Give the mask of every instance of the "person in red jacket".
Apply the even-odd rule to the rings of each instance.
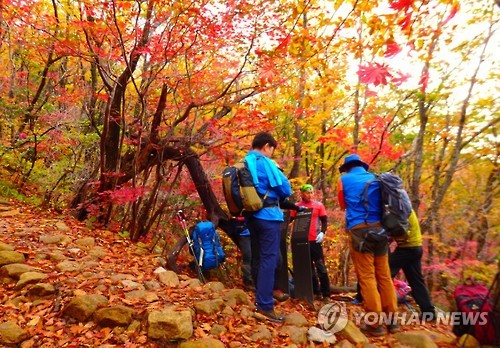
[[[312,185],[308,184],[303,184],[300,189],[301,197],[302,200],[296,204],[297,206],[312,210],[311,222],[308,236],[311,260],[312,274],[313,274],[312,281],[315,297],[320,298],[330,298],[330,287],[329,278],[325,264],[322,244],[327,228],[327,220],[326,209],[322,203],[313,199],[313,195],[314,189]],[[291,217],[294,218],[297,212],[292,210],[291,213]]]

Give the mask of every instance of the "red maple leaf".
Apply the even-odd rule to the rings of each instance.
[[[385,57],[389,57],[387,58],[393,57],[398,54],[402,50],[400,46],[396,43],[393,41],[387,43],[387,47],[385,53],[384,52]]]
[[[406,30],[411,24],[412,20],[412,12],[408,12],[405,17],[397,23],[401,26],[402,30]]]
[[[286,37],[278,41],[280,42],[276,49],[276,51],[284,52],[287,49],[291,42],[291,35],[287,35]]]
[[[390,6],[392,9],[399,10],[397,11],[404,10],[406,13],[412,5],[414,1],[415,0],[397,0],[399,1],[394,1],[390,3]]]
[[[266,84],[271,82],[276,74],[275,66],[273,62],[269,60],[265,62],[259,70],[259,76],[261,84],[262,85],[266,85]]]
[[[411,76],[410,74],[405,74],[398,72],[397,75],[399,76],[394,76],[391,78],[391,82],[396,86],[400,86],[400,85],[408,80]]]
[[[369,64],[365,66],[360,65],[357,73],[362,83],[368,84],[372,83],[376,86],[381,84],[385,86],[388,82],[387,79],[391,77],[388,66],[382,64],[376,63],[372,63],[374,64]]]

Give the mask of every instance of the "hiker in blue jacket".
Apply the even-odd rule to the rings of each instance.
[[[291,185],[286,177],[271,158],[278,143],[272,135],[266,132],[260,132],[254,138],[252,144],[252,150],[248,152],[245,158],[258,192],[264,198],[264,207],[260,210],[251,214],[247,221],[251,236],[252,250],[252,270],[256,291],[256,305],[255,316],[259,319],[266,319],[276,322],[282,322],[286,319],[274,311],[273,289],[274,285],[274,276],[278,263],[280,250],[279,249],[280,226],[284,219],[283,211],[279,208],[279,202],[292,195]]]

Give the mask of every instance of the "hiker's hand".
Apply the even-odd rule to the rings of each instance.
[[[322,232],[318,233],[318,234],[316,238],[316,243],[321,243],[323,241],[324,237],[324,233]]]

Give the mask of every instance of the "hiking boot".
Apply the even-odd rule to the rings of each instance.
[[[394,334],[400,332],[401,330],[400,326],[396,323],[394,324],[387,324],[387,330],[392,334]]]
[[[384,327],[380,325],[376,327],[370,325],[362,324],[360,328],[361,330],[364,334],[376,337],[383,336],[387,334],[387,332],[384,328]]]
[[[254,311],[254,317],[258,320],[268,320],[273,322],[282,323],[285,321],[285,316],[279,315],[273,310],[264,310],[260,309],[257,307]]]
[[[286,301],[290,297],[289,295],[285,293],[280,290],[274,290],[273,293],[274,300],[275,299],[280,302]]]

